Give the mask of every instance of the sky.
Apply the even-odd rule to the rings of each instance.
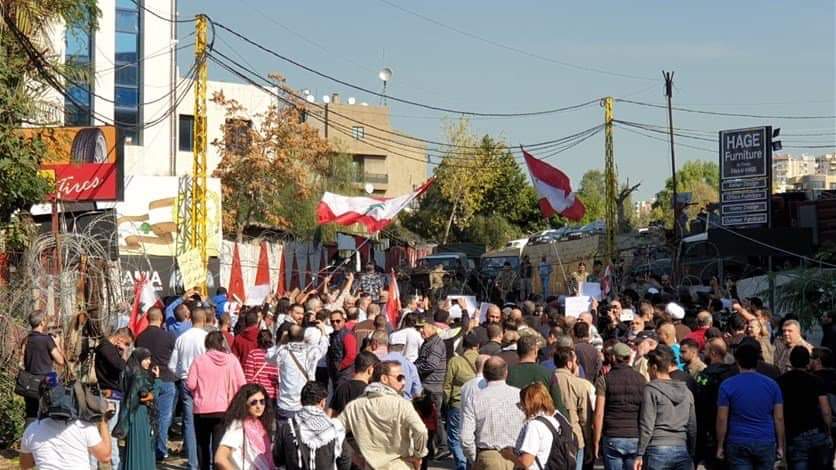
[[[648,0],[630,2],[482,1],[436,1],[378,0],[281,2],[273,0],[180,0],[177,7],[182,20],[200,12],[262,44],[321,72],[369,89],[382,91],[377,71],[386,65],[394,71],[386,94],[431,105],[477,112],[516,113],[563,107],[606,96],[664,105],[662,70],[674,71],[673,105],[703,110],[773,116],[836,116],[836,15],[833,0],[778,1],[754,0],[679,2]],[[718,130],[770,125],[781,129],[786,154],[822,154],[836,150],[836,119],[801,120],[712,116],[674,111],[674,126],[699,131],[716,142]],[[670,148],[665,135],[647,133],[662,140],[655,140],[618,127],[614,128],[614,152],[619,180],[641,185],[634,200],[651,198],[671,174]],[[474,133],[502,137],[512,147],[560,138],[603,123],[603,109],[596,104],[576,111],[536,117],[470,119]],[[266,54],[218,29],[215,48],[265,75],[276,71],[284,75],[292,87],[311,90],[317,97],[331,93],[377,104],[378,98],[319,77]],[[433,140],[444,140],[442,119],[456,116],[389,101],[393,127],[411,135]],[[576,187],[585,171],[604,168],[604,134],[599,134],[547,161],[568,173]],[[667,127],[667,110],[616,102],[615,119]],[[718,161],[717,143],[679,138],[677,142],[701,148],[676,147],[677,166],[694,159]],[[242,81],[211,64],[209,79]],[[177,59],[182,70],[189,69],[191,51],[185,48]],[[191,24],[179,24],[178,34],[187,43]],[[806,150],[792,145],[830,146]]]

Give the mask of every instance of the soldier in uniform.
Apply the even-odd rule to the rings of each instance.
[[[495,283],[500,295],[500,303],[506,302],[510,293],[514,291],[517,278],[517,273],[512,268],[510,262],[505,262],[502,269],[498,274]]]
[[[429,278],[430,294],[431,298],[437,301],[444,287],[444,278],[445,272],[443,264],[437,264],[429,274]]]

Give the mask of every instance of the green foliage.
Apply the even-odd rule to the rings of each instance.
[[[505,144],[487,135],[478,140],[470,132],[467,121],[462,120],[447,126],[448,142],[460,146],[479,147],[474,150],[457,148],[449,152],[435,171],[435,182],[424,196],[418,210],[402,217],[405,227],[427,239],[448,243],[462,241],[482,243],[490,247],[502,246],[507,241],[525,234],[546,228],[548,224],[542,217],[537,206],[536,193],[529,183],[526,175]]]
[[[716,202],[719,198],[719,167],[717,163],[712,161],[693,160],[686,162],[677,172],[677,192],[682,193],[690,192],[692,205],[686,209],[689,218],[695,216],[707,203]],[[672,226],[672,204],[673,184],[671,178],[667,178],[663,189],[656,194],[656,198],[651,215],[651,220],[662,220],[668,228]]]
[[[14,385],[14,378],[9,371],[0,372],[0,449],[6,449],[12,446],[15,442],[19,440],[23,433],[25,420],[25,407],[24,400],[13,393]]]
[[[606,188],[604,174],[601,170],[588,170],[583,176],[578,191],[578,196],[583,203],[586,209],[584,217],[579,223],[586,224],[593,221],[605,219],[605,206]]]
[[[775,296],[778,312],[793,313],[797,315],[804,329],[808,329],[817,324],[823,313],[836,311],[836,273],[829,270],[823,270],[815,268],[803,269],[793,273],[793,279],[787,283],[777,287]],[[769,290],[759,293],[764,298],[769,298]]]

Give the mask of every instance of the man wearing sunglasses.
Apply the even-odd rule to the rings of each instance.
[[[348,433],[352,434],[359,452],[370,468],[385,468],[395,470],[416,470],[420,468],[422,458],[427,454],[427,429],[411,402],[402,398],[406,378],[398,361],[383,361],[376,366],[372,380],[360,397],[348,403],[338,418]],[[386,426],[372,425],[368,423],[386,423]]]

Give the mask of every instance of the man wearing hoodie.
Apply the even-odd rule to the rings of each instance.
[[[258,311],[254,309],[250,309],[242,318],[244,322],[244,328],[238,332],[231,347],[232,352],[239,360],[240,364],[244,364],[250,351],[257,348],[257,339],[260,328],[259,324]]]
[[[640,470],[646,459],[646,468],[656,470],[691,470],[693,466],[692,456],[696,447],[697,425],[693,397],[684,382],[671,379],[669,371],[674,363],[674,355],[669,346],[661,345],[647,354],[649,373],[652,381],[645,387],[639,418],[639,440],[637,456],[634,462],[634,470]]]
[[[427,453],[428,431],[411,402],[403,399],[401,395],[404,387],[404,376],[398,361],[383,361],[376,367],[373,382],[367,386],[362,396],[349,403],[338,418],[345,428],[346,432],[352,434],[360,454],[370,468],[396,470],[413,470],[419,468],[422,459]]]

